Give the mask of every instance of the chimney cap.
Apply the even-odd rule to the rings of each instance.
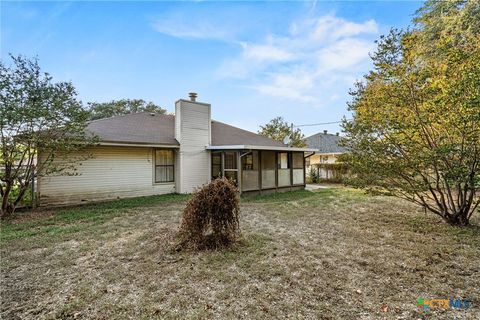
[[[323,133],[326,134],[327,134],[328,130],[324,130]]]
[[[189,95],[191,101],[195,102],[197,97],[197,93],[195,92],[190,92]]]

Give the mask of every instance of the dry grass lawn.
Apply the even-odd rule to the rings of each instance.
[[[305,191],[242,200],[241,225],[244,240],[232,250],[195,253],[172,251],[186,197],[174,195],[134,199],[26,215],[1,226],[1,290],[0,319],[147,319],[156,318],[200,319],[261,318],[325,319],[480,319],[480,214],[473,218],[473,227],[463,229],[450,227],[432,216],[405,202],[392,198],[367,196],[358,191],[340,188],[311,191]],[[462,298],[471,300],[472,307],[467,310],[420,311],[415,303],[419,297],[434,299]]]

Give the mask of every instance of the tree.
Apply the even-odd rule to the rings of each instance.
[[[5,218],[13,214],[17,206],[21,202],[35,178],[44,174],[64,174],[73,173],[75,161],[65,163],[54,161],[57,155],[70,153],[85,147],[94,142],[94,137],[86,137],[85,128],[89,113],[83,109],[81,104],[76,98],[76,93],[72,84],[68,82],[52,83],[52,77],[47,73],[41,72],[37,59],[31,60],[21,56],[11,56],[13,66],[8,66],[0,60],[0,119],[1,139],[0,162],[0,194],[2,198],[0,213],[0,218]]]
[[[374,67],[351,92],[352,99],[348,107],[354,114],[353,122],[344,121],[343,127],[346,133],[344,144],[350,151],[345,160],[355,175],[350,183],[370,191],[385,193],[409,200],[440,216],[449,224],[467,226],[471,217],[480,203],[479,195],[480,185],[480,3],[476,1],[427,1],[417,13],[414,22],[414,28],[410,31],[392,30],[389,35],[380,37],[377,50],[372,56]]]
[[[276,117],[264,126],[260,126],[259,134],[269,137],[277,141],[284,142],[287,137],[289,138],[290,142],[289,144],[294,147],[306,147],[305,136],[300,132],[302,131],[298,128],[292,130],[292,127],[281,117]]]
[[[109,102],[101,103],[93,102],[89,103],[89,109],[91,113],[91,120],[111,117],[119,115],[123,115],[141,112],[152,112],[156,113],[165,114],[166,110],[157,105],[152,102],[147,102],[141,99],[122,99],[120,100],[113,100]]]

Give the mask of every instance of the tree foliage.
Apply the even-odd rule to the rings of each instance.
[[[32,181],[43,174],[69,174],[75,170],[75,161],[65,163],[54,161],[57,154],[68,154],[87,146],[95,141],[93,137],[87,137],[84,130],[89,114],[76,98],[76,93],[72,84],[67,82],[53,83],[50,75],[42,72],[36,59],[31,60],[21,56],[11,56],[13,64],[8,66],[0,60],[0,119],[1,139],[0,162],[0,194],[2,198],[0,216],[4,218],[12,214],[25,195],[28,191]],[[82,159],[71,158],[77,161]]]
[[[264,126],[260,126],[259,134],[269,137],[277,141],[284,142],[287,137],[290,141],[289,145],[296,147],[306,147],[305,137],[302,133],[300,129],[298,128],[292,130],[291,126],[281,117],[276,117]]]
[[[124,115],[141,112],[152,112],[156,113],[165,114],[166,110],[157,105],[152,102],[147,102],[141,99],[123,99],[119,100],[113,100],[109,102],[102,103],[94,102],[90,102],[88,108],[91,114],[90,119],[93,120],[112,117],[119,115]]]
[[[348,106],[354,114],[354,120],[343,124],[346,135],[344,143],[351,153],[345,159],[356,176],[350,182],[359,187],[378,192],[385,192],[411,201],[440,216],[451,225],[467,225],[471,216],[479,205],[480,155],[480,1],[427,1],[415,16],[413,28],[409,31],[392,30],[389,35],[380,37],[377,50],[372,56],[374,68],[351,92],[352,99]]]

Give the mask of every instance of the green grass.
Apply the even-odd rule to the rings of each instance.
[[[176,194],[163,195],[123,199],[119,200],[66,208],[58,209],[52,216],[42,219],[33,218],[24,222],[8,221],[1,223],[0,244],[11,241],[15,239],[31,237],[43,235],[60,235],[78,232],[94,226],[103,224],[108,220],[120,215],[125,214],[128,209],[143,207],[155,206],[164,203],[186,201],[190,195]]]

